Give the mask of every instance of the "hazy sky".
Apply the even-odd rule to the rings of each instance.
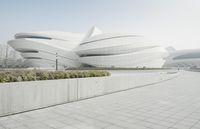
[[[200,0],[0,0],[0,43],[6,43],[8,40],[12,39],[14,34],[19,32],[42,31],[55,30],[59,31],[80,32],[85,32],[94,25],[96,26],[104,32],[129,32],[138,34],[142,34],[161,43],[161,44],[166,46],[170,45],[178,49],[193,48],[200,48]]]

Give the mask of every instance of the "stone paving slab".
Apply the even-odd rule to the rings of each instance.
[[[76,102],[61,105],[43,109],[0,118],[0,129],[200,129],[200,73],[192,72],[182,72],[180,76],[174,79],[157,84],[141,88],[130,90],[108,95]]]

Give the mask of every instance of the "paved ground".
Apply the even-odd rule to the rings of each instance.
[[[109,95],[86,100],[53,107],[44,109],[6,117],[0,118],[0,129],[200,129],[200,73],[190,72],[184,72],[178,77],[172,80],[149,86],[141,88],[126,91]]]

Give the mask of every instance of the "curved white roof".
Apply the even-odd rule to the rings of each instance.
[[[83,38],[83,34],[77,33],[64,32],[56,31],[40,31],[42,32],[37,32],[23,33],[19,33],[15,35],[16,40],[17,39],[22,38],[37,37],[41,37],[54,39],[65,40],[69,41],[70,40],[74,40],[79,41]]]
[[[101,33],[103,32],[96,27],[92,27],[86,34],[84,38],[81,43],[82,44],[86,44],[86,43],[98,41],[103,40],[115,38],[130,37],[142,37],[142,36],[131,34],[114,33]]]
[[[84,39],[79,46],[75,48],[76,53],[81,56],[95,55],[99,55],[106,54],[106,55],[111,54],[121,54],[139,51],[146,49],[149,49],[154,48],[159,46],[159,44],[155,42],[151,41],[145,37],[140,35],[131,34],[123,33],[100,33],[100,32],[97,28],[93,27],[93,28],[89,30]]]
[[[105,34],[101,34],[90,37],[84,40],[83,40],[81,44],[86,44],[84,43],[92,42],[96,41],[109,39],[116,38],[131,37],[143,37],[139,35],[127,34],[112,33],[107,33]]]
[[[83,41],[88,39],[88,38],[92,37],[96,35],[102,34],[101,30],[97,29],[99,28],[93,27],[86,33],[86,34],[83,40]]]

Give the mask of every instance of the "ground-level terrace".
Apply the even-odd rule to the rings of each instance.
[[[0,129],[199,129],[200,127],[200,81],[200,73],[196,72],[190,72],[182,71],[179,76],[173,79],[165,81],[155,84],[139,88],[129,90],[107,95],[75,102],[60,105],[42,109],[18,114],[0,118]]]

